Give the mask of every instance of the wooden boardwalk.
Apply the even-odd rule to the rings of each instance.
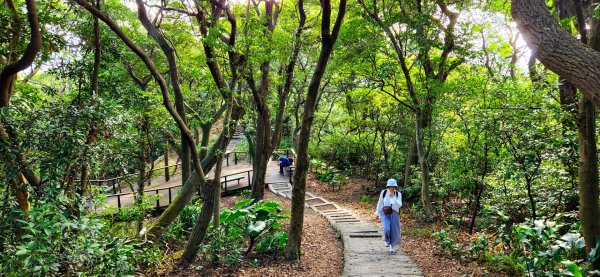
[[[243,188],[248,188],[251,182],[252,172],[252,164],[244,162],[227,167],[223,167],[221,176],[222,188],[222,195],[230,195]],[[178,193],[182,185],[182,175],[173,175],[167,183],[163,176],[155,178],[150,183],[152,184],[145,187],[145,193],[149,195],[160,195],[154,207],[161,208],[168,206]],[[122,190],[124,192],[113,194],[108,194],[105,203],[109,206],[119,208],[131,205],[134,201],[134,194],[129,187]],[[206,177],[210,179],[215,174],[211,172]]]
[[[251,183],[252,173],[252,164],[245,159],[245,153],[235,152],[235,148],[241,139],[240,134],[236,133],[227,148],[223,162],[223,166],[221,174],[222,192],[223,196],[234,194],[239,190],[249,188]],[[151,179],[145,187],[144,192],[148,195],[160,195],[156,201],[155,208],[159,209],[168,206],[178,193],[182,186],[182,179],[180,166],[173,165],[170,167],[176,167],[167,181],[163,174]],[[107,206],[119,209],[133,204],[135,200],[134,195],[137,188],[127,187],[123,187],[124,178],[121,177],[117,178],[113,178],[108,182],[103,182],[105,188],[110,191],[105,202]],[[214,169],[206,175],[207,180],[213,178],[214,174]],[[164,167],[153,171],[160,171],[165,170]],[[103,180],[98,180],[94,182],[102,183]]]
[[[382,228],[373,222],[363,222],[349,210],[343,208],[335,203],[311,193],[307,192],[305,201],[307,206],[327,219],[333,227],[340,232],[344,246],[344,265],[343,276],[423,276],[421,271],[405,252],[398,248],[396,253],[388,253],[388,247],[384,246],[382,235]],[[289,177],[277,174],[278,168],[269,167],[269,175],[268,187],[273,193],[290,200],[292,196],[292,187],[289,181]]]

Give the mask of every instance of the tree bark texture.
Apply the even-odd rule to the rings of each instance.
[[[192,231],[188,240],[188,244],[186,246],[181,258],[180,263],[184,265],[191,263],[194,259],[197,253],[199,247],[202,243],[206,235],[207,230],[210,223],[210,220],[213,213],[214,201],[214,195],[219,186],[212,185],[206,190],[203,205],[200,214],[196,220],[196,225]],[[192,172],[192,176],[194,176],[196,172]],[[216,180],[217,184],[220,180]]]
[[[221,183],[220,181],[224,154],[227,148],[228,143],[226,143],[229,139],[224,139],[219,146],[219,151],[217,154],[217,162],[215,170],[214,178],[214,182],[213,186],[216,186],[214,196],[214,202],[213,225],[216,228],[218,228],[220,223],[219,220],[220,211],[221,189]],[[231,118],[231,103],[226,106],[227,111],[225,115],[225,119],[223,125],[222,135],[227,138],[231,136],[230,130],[232,129],[230,118]],[[236,124],[234,121],[233,128],[235,128]]]
[[[418,161],[416,141],[413,139],[411,144],[409,148],[404,174],[404,188],[408,188],[410,185],[410,181],[412,173],[412,166],[418,164]]]
[[[600,105],[600,60],[600,53],[588,47],[580,42],[562,29],[549,12],[543,0],[512,0],[511,12],[514,20],[528,46],[532,51],[537,59],[549,69],[570,82],[582,91],[582,93],[592,101],[596,106]]]
[[[249,78],[250,85],[255,105],[257,109],[256,132],[256,151],[253,162],[253,167],[252,188],[251,197],[256,200],[262,200],[264,196],[265,177],[268,162],[274,150],[274,135],[278,130],[271,130],[271,111],[267,101],[269,96],[270,88],[269,73],[270,75],[270,60],[262,62],[260,68],[261,76],[259,89],[256,89],[252,78]],[[274,19],[277,15],[277,11],[273,11],[274,0],[265,0],[265,17],[264,36],[269,38],[268,49],[267,54],[270,54],[272,50],[271,36],[275,26],[275,21]]]
[[[144,193],[146,178],[146,165],[148,161],[148,146],[146,142],[148,141],[148,135],[149,131],[150,119],[147,115],[144,115],[142,119],[140,131],[140,148],[138,156],[139,161],[138,168],[138,188],[136,201],[136,205],[141,206],[143,202]],[[141,216],[138,220],[137,227],[138,232],[141,231],[143,223],[144,214],[143,212]]]
[[[423,122],[417,118],[419,118],[419,114],[417,114],[416,126],[415,131],[415,142],[417,150],[417,154],[420,167],[421,171],[421,203],[423,207],[424,214],[427,216],[433,216],[433,209],[431,201],[430,188],[429,172],[429,168],[428,161],[429,151],[425,150],[423,144],[424,129],[421,124]]]
[[[15,62],[5,66],[0,73],[0,108],[8,106],[12,92],[12,85],[17,73],[32,65],[38,52],[40,51],[42,42],[40,28],[35,4],[35,0],[26,0],[25,2],[27,9],[27,17],[31,33],[29,42],[21,58]]]
[[[580,105],[580,115],[578,127],[579,139],[579,195],[580,199],[579,216],[582,223],[583,234],[588,252],[596,246],[596,240],[600,233],[600,215],[599,194],[598,157],[596,145],[596,123],[595,108],[592,102],[583,96]],[[596,259],[596,262],[592,265],[596,269],[600,269],[600,259]]]
[[[324,74],[342,23],[346,10],[346,0],[341,0],[339,6],[338,14],[332,30],[330,32],[331,16],[331,0],[322,0],[321,41],[321,48],[317,62],[308,88],[301,128],[300,131],[297,151],[296,168],[293,178],[292,201],[291,215],[288,240],[285,249],[285,258],[294,260],[299,259],[301,252],[301,240],[302,236],[306,189],[306,178],[309,165],[308,148],[312,124],[314,120],[314,116],[320,84]],[[303,1],[299,1],[299,8],[303,13]]]
[[[596,50],[600,39],[597,35],[599,28],[597,21],[593,19],[589,44],[591,48],[580,42],[570,34],[563,30],[550,14],[543,0],[512,0],[511,13],[529,47],[538,59],[548,68],[580,89],[584,96],[580,104],[580,113],[578,122],[579,142],[579,183],[580,207],[579,214],[582,224],[586,247],[588,251],[595,246],[597,236],[600,234],[600,214],[598,181],[597,152],[595,148],[595,113],[593,105],[599,106],[600,100],[600,53]],[[600,258],[591,266],[596,269],[600,268]]]

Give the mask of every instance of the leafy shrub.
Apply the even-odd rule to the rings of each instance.
[[[374,197],[367,195],[362,195],[361,200],[359,200],[363,203],[367,204],[371,204],[375,202],[375,201]]]
[[[196,224],[196,220],[200,213],[202,206],[202,202],[194,202],[196,203],[186,205],[181,212],[177,218],[168,227],[163,234],[163,238],[169,238],[177,240],[180,239],[186,239],[194,228]]]
[[[274,201],[259,201],[253,204],[251,199],[239,202],[231,209],[226,209],[221,212],[220,217],[220,225],[217,229],[210,227],[208,237],[209,244],[204,246],[202,250],[209,255],[214,263],[223,262],[228,265],[233,265],[241,261],[243,248],[246,246],[245,254],[249,253],[255,244],[261,237],[265,237],[258,244],[258,251],[262,253],[280,253],[283,249],[287,236],[286,232],[277,232],[281,224],[280,220],[287,217],[282,214],[282,210],[279,203]]]
[[[270,254],[279,253],[283,252],[285,246],[288,238],[288,233],[281,231],[279,231],[271,235],[266,236],[263,240],[258,243],[256,248],[259,253],[266,254]]]
[[[329,166],[325,163],[317,159],[312,159],[311,163],[314,168],[314,171],[318,180],[328,185],[332,191],[339,190],[348,183],[348,178],[340,174],[338,170],[331,166]]]
[[[154,209],[156,201],[160,198],[160,195],[154,194],[150,195],[148,194],[144,194],[141,203],[123,207],[119,209],[114,218],[117,221],[131,221],[143,217],[148,214]],[[107,210],[107,212],[111,212],[111,210]]]
[[[535,221],[528,221],[509,227],[503,224],[493,230],[495,235],[493,240],[488,239],[485,235],[475,235],[465,247],[460,244],[444,229],[437,233],[438,243],[451,254],[456,256],[465,255],[473,259],[481,260],[492,263],[495,267],[530,276],[580,276],[591,273],[586,262],[589,263],[598,257],[596,250],[600,248],[600,241],[593,251],[586,253],[584,240],[575,224],[575,229],[563,231],[564,225],[551,220],[537,220]],[[498,215],[501,222],[507,223],[509,218],[500,213]]]
[[[78,217],[72,215],[72,208],[67,208],[70,201],[66,196],[59,194],[36,203],[28,213],[24,214],[19,210],[14,210],[0,221],[5,222],[10,222],[7,233],[20,234],[9,240],[2,240],[3,251],[0,255],[1,267],[1,275],[8,276],[37,276],[60,275],[67,273],[71,275],[114,275],[121,276],[134,274],[139,266],[147,267],[157,265],[161,259],[159,252],[156,246],[134,239],[125,239],[111,236],[106,225],[99,220],[86,215]]]
[[[452,237],[451,233],[449,233],[444,229],[442,229],[438,232],[434,233],[435,236],[437,236],[437,241],[442,247],[444,249],[450,252],[450,254],[454,256],[458,256],[461,254],[463,246],[461,243],[456,243],[454,238]]]

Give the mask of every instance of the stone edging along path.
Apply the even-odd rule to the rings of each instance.
[[[423,274],[413,261],[408,257],[404,251],[398,249],[396,253],[392,253],[388,252],[388,248],[384,246],[381,227],[374,223],[361,221],[349,211],[326,199],[306,192],[306,205],[316,212],[327,219],[341,235],[344,247],[344,265],[343,276],[423,276]],[[268,183],[269,189],[274,193],[284,198],[291,199],[292,195],[292,188],[290,184],[286,182]]]

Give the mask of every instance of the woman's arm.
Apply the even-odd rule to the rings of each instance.
[[[398,193],[397,201],[399,206],[400,208],[402,205],[402,195],[399,191]]]
[[[383,196],[382,198],[383,192],[381,192],[379,198],[377,206],[375,213],[376,216],[381,216],[380,212],[383,208]]]

